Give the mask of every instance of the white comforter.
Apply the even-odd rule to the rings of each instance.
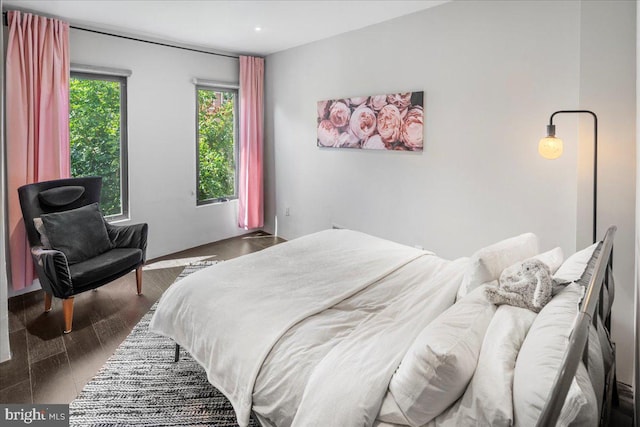
[[[187,349],[206,370],[209,381],[229,398],[236,412],[240,426],[247,426],[252,406],[262,419],[280,425],[371,425],[376,417],[391,377],[409,345],[424,326],[453,302],[462,274],[464,261],[448,262],[425,252],[348,230],[330,230],[311,235],[205,269],[186,278],[168,289],[162,298],[150,326],[150,330],[172,338]]]
[[[435,256],[426,256],[415,260],[355,295],[329,309],[309,318],[290,329],[276,345],[266,360],[255,384],[253,408],[264,425],[291,426],[352,426],[371,425],[378,414],[383,400],[393,399],[387,390],[390,379],[407,350],[419,332],[432,320],[453,304],[466,260],[447,261]]]

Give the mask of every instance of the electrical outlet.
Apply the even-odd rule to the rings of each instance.
[[[285,210],[285,216],[290,216],[290,209],[288,206]]]

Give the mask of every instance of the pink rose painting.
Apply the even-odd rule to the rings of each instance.
[[[424,91],[415,92],[399,93],[335,99],[331,100],[319,101],[317,108],[317,147],[348,148],[354,148],[374,150],[409,151],[423,151],[424,119]]]

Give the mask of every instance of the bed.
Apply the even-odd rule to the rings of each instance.
[[[240,426],[247,426],[252,415],[264,426],[419,426],[442,427],[462,425],[606,425],[614,386],[615,354],[609,336],[610,309],[613,299],[611,256],[614,227],[602,241],[565,259],[558,248],[541,253],[536,236],[528,233],[485,247],[468,258],[446,260],[429,251],[420,250],[350,230],[326,230],[209,267],[183,279],[164,292],[149,329],[172,339],[205,368],[209,382],[232,402]],[[485,292],[508,266],[536,256],[554,272],[554,297],[538,314],[524,308],[492,304]]]

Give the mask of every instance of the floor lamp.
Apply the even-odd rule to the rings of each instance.
[[[549,125],[547,127],[547,136],[540,140],[538,149],[541,156],[547,159],[555,159],[561,156],[563,149],[563,144],[562,139],[555,137],[555,126],[553,123],[554,116],[565,113],[580,114],[584,113],[589,114],[593,117],[594,123],[594,151],[593,174],[593,242],[597,242],[597,231],[596,227],[597,223],[597,165],[598,143],[598,121],[595,113],[588,110],[559,110],[550,115]]]

